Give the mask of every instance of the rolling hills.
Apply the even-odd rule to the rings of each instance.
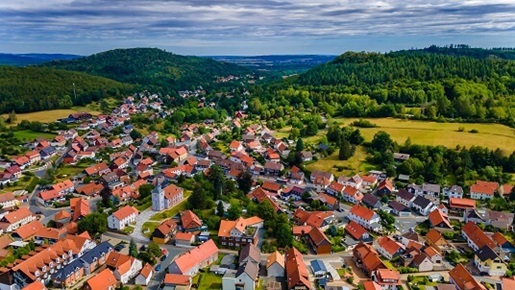
[[[207,86],[217,77],[232,75],[240,75],[250,73],[250,69],[233,64],[221,62],[208,58],[185,56],[178,55],[155,48],[134,48],[130,49],[116,49],[73,60],[63,61],[54,61],[44,64],[44,66],[73,71],[78,71],[115,80],[124,83],[134,84],[139,88],[167,94],[175,94],[175,91],[193,89],[200,85]]]
[[[55,60],[67,60],[74,59],[82,57],[78,55],[66,54],[40,54],[36,53],[26,54],[18,54],[0,53],[0,65],[17,66],[21,66],[34,65]]]

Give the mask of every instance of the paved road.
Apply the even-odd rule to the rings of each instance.
[[[136,220],[136,224],[134,226],[134,230],[132,234],[130,234],[130,237],[137,241],[145,243],[149,243],[149,239],[143,235],[142,231],[142,227],[144,223],[148,221],[156,212],[154,212],[151,208],[147,208],[147,209],[139,213],[139,214]]]

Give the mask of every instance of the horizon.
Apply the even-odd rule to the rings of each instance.
[[[285,0],[151,0],[143,2],[134,0],[6,0],[0,3],[0,15],[3,20],[0,30],[0,51],[19,54],[31,52],[42,53],[61,53],[88,55],[116,48],[141,47],[158,47],[181,55],[214,56],[303,55],[338,55],[346,51],[370,51],[385,52],[416,47],[426,47],[432,44],[441,46],[453,43],[465,43],[475,47],[512,47],[515,43],[515,3],[510,0],[436,0],[432,1],[414,0],[407,3],[396,0],[371,0],[358,2],[351,0],[333,0],[317,1],[299,0],[292,2]]]

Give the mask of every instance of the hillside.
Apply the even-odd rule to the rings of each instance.
[[[402,51],[387,53],[346,52],[328,63],[316,67],[298,76],[275,84],[265,89],[261,99],[268,106],[260,106],[260,111],[264,112],[287,102],[293,106],[313,107],[332,116],[351,117],[388,117],[400,114],[409,114],[415,117],[435,120],[439,118],[457,118],[463,120],[481,122],[493,121],[515,126],[515,61],[489,57],[485,58],[456,55],[452,54],[449,49],[440,48],[432,52],[423,50],[413,51]],[[474,50],[469,48],[465,54],[472,54]],[[280,97],[270,98],[275,95]]]
[[[131,91],[130,86],[122,84],[118,82],[100,77],[92,76],[82,73],[42,67],[26,67],[22,68],[14,67],[0,66],[0,113],[5,113],[13,111],[18,113],[56,109],[62,109],[69,108],[75,105],[84,105],[97,100],[106,96],[117,96]],[[74,97],[74,84],[77,98]]]
[[[217,76],[240,75],[250,73],[249,69],[232,64],[220,62],[207,58],[176,55],[156,48],[135,48],[131,49],[116,49],[69,61],[54,61],[44,65],[67,70],[83,72],[116,80],[120,82],[134,84],[141,88],[149,89],[154,92],[169,93],[179,90],[193,89],[199,85],[209,85]]]
[[[0,53],[0,65],[19,66],[35,65],[55,60],[66,60],[75,59],[81,57],[80,55],[62,54],[16,54]]]

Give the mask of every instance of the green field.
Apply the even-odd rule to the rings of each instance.
[[[48,140],[52,140],[56,135],[57,134],[47,133],[36,132],[29,130],[23,130],[19,131],[13,131],[14,136],[18,139],[22,141],[30,141],[34,140],[39,137],[42,137]]]
[[[336,176],[344,175],[348,176],[359,173],[365,173],[371,170],[375,169],[374,166],[366,162],[365,159],[367,154],[365,150],[362,146],[358,146],[354,155],[348,160],[343,161],[338,159],[338,149],[331,155],[321,159],[307,163],[306,168],[312,171],[315,170],[329,172],[333,173]],[[340,171],[338,167],[343,168]]]
[[[213,290],[217,289],[222,289],[222,276],[217,275],[213,273],[208,272],[204,272],[199,274],[192,279],[192,283],[198,285],[198,289],[213,289]]]
[[[385,131],[391,135],[392,139],[400,143],[404,143],[409,136],[413,144],[430,145],[441,145],[452,148],[458,145],[469,147],[474,146],[481,146],[493,149],[499,148],[506,151],[508,154],[515,150],[515,129],[499,124],[467,123],[441,123],[425,121],[406,120],[390,118],[363,118],[377,125],[377,127],[371,128],[359,128],[366,141],[371,141],[375,133],[379,131]],[[326,128],[325,130],[319,130],[318,134],[304,139],[306,143],[310,143],[316,145],[327,132]],[[328,121],[329,126],[335,123],[342,125],[348,125],[358,118],[335,118]],[[276,136],[281,138],[287,136],[292,127],[286,127],[276,131]],[[468,133],[473,129],[478,130],[478,133]],[[462,133],[457,130],[461,127],[465,128]]]

